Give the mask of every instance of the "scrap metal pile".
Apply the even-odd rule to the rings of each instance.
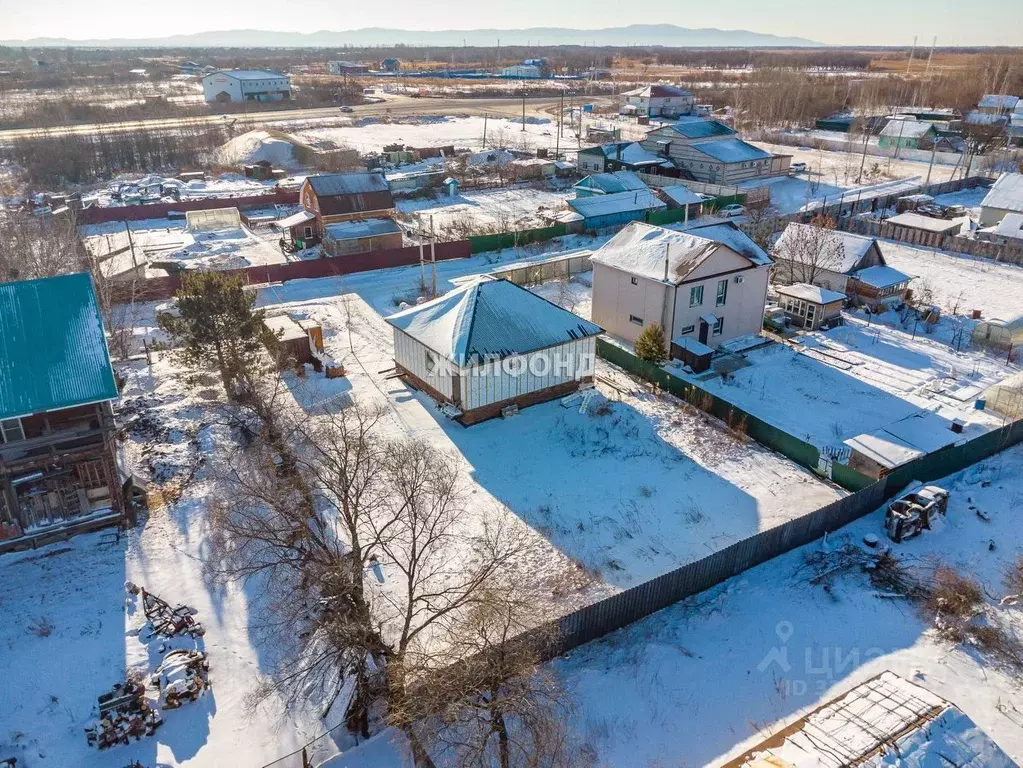
[[[119,744],[128,744],[131,739],[139,740],[144,736],[151,736],[163,722],[161,713],[150,705],[145,695],[145,684],[128,681],[114,685],[111,690],[98,697],[99,719],[85,729],[88,744],[102,749]]]
[[[145,615],[151,628],[151,635],[158,635],[168,638],[187,634],[196,637],[200,637],[206,633],[201,623],[197,622],[194,617],[196,610],[186,605],[179,605],[173,608],[165,601],[142,588],[141,593]]]
[[[161,705],[162,709],[173,709],[188,701],[195,701],[209,685],[208,679],[209,665],[206,653],[196,650],[179,649],[168,652],[150,680],[151,685],[159,691]]]
[[[152,735],[164,721],[160,709],[170,710],[197,699],[209,688],[209,661],[206,653],[195,646],[206,631],[195,618],[196,610],[186,605],[172,606],[163,599],[129,582],[126,586],[128,594],[141,597],[143,610],[147,620],[148,636],[140,631],[140,639],[163,638],[158,650],[165,656],[148,681],[157,696],[148,698],[145,679],[119,683],[98,698],[98,718],[85,730],[88,744],[102,749]],[[170,647],[175,642],[193,647]]]

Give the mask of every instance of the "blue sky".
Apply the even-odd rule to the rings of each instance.
[[[741,28],[759,32],[806,37],[832,44],[910,45],[915,34],[927,46],[935,34],[940,45],[1023,45],[1023,0],[931,0],[927,2],[884,0],[855,0],[851,2],[811,2],[807,0],[733,0],[709,3],[704,0],[680,0],[647,6],[627,5],[620,0],[514,0],[484,3],[476,0],[390,0],[386,3],[361,3],[332,0],[304,0],[300,3],[283,0],[218,0],[209,4],[183,4],[141,0],[48,0],[44,6],[22,0],[0,0],[0,39],[20,39],[41,36],[78,38],[101,37],[144,37],[222,29],[339,30],[371,26],[417,29],[517,28],[535,26],[594,28],[663,22],[688,27]],[[642,8],[657,8],[658,18],[643,16]]]

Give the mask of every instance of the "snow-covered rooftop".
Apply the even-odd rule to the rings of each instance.
[[[280,73],[263,70],[223,70],[212,73],[206,77],[217,75],[226,75],[241,80],[252,80],[277,79],[286,77]]]
[[[951,430],[951,422],[929,411],[920,411],[896,421],[882,428],[847,439],[844,443],[884,467],[892,469],[920,456],[933,452],[956,442],[965,436]]]
[[[325,234],[335,240],[342,240],[362,238],[386,234],[402,233],[402,229],[394,220],[387,218],[376,218],[354,221],[349,221],[332,224],[325,226]]]
[[[1007,213],[995,228],[995,233],[1000,236],[1018,239],[1023,238],[1023,214],[1019,213]]]
[[[660,191],[678,205],[684,205],[700,203],[713,198],[711,196],[691,191],[686,185],[675,185],[677,186],[664,187]]]
[[[309,211],[303,210],[288,217],[272,222],[273,226],[284,229],[294,227],[315,219],[315,214]]]
[[[838,254],[832,259],[826,253],[818,266],[825,269],[845,275],[856,268],[876,241],[872,238],[865,236],[838,230],[831,230],[829,236],[836,240],[838,247]],[[776,258],[786,259],[787,249],[798,249],[799,240],[811,237],[813,225],[800,223],[790,223],[775,243],[772,250]],[[797,254],[795,260],[800,259]]]
[[[924,136],[934,128],[933,122],[905,119],[893,119],[888,122],[882,130],[880,135],[888,137],[916,138],[920,138]]]
[[[343,173],[316,175],[308,177],[307,181],[318,196],[345,195],[389,191],[389,187],[385,178],[382,174],[369,172],[359,172],[355,173]]]
[[[902,272],[892,267],[881,265],[877,265],[853,272],[851,276],[860,282],[878,289],[886,288],[909,282],[913,277]]]
[[[978,107],[983,108],[991,108],[1012,111],[1020,101],[1020,97],[1014,95],[1000,94],[985,94],[978,102]]]
[[[645,187],[641,190],[628,191],[585,198],[578,198],[567,201],[571,207],[585,218],[650,209],[664,209],[668,206],[651,191]]]
[[[697,143],[692,145],[693,148],[723,163],[732,163],[768,159],[772,158],[772,154],[737,138],[731,138]]]
[[[574,186],[598,193],[610,194],[629,191],[644,190],[649,188],[631,171],[616,171],[617,172],[591,174],[579,182]]]
[[[983,200],[981,206],[985,208],[992,208],[1023,213],[1023,174],[1015,173],[1002,173]]]
[[[736,131],[720,121],[698,117],[684,117],[667,127],[674,133],[680,136],[691,139],[705,138],[734,135]]]
[[[941,233],[949,231],[961,226],[963,222],[959,219],[941,219],[916,213],[912,211],[907,211],[886,220],[891,224],[932,232]]]
[[[603,333],[601,328],[509,281],[485,277],[466,284],[436,299],[389,316],[386,321],[440,355],[460,366],[465,366],[531,352]]]
[[[714,225],[681,232],[634,221],[590,257],[592,262],[603,264],[648,279],[676,284],[681,282],[723,246],[727,247],[743,256],[756,266],[771,264],[769,257],[741,231],[729,225]]]
[[[624,96],[628,97],[632,96],[646,98],[654,97],[655,98],[693,96],[690,91],[674,86],[663,84],[652,84],[621,93]]]
[[[822,305],[845,300],[846,296],[842,293],[825,289],[818,286],[805,283],[798,283],[788,286],[781,286],[776,289],[778,294],[803,300]]]

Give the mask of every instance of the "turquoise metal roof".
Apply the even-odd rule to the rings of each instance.
[[[88,272],[49,278],[0,284],[0,418],[8,418],[117,398],[118,394],[111,366],[97,299]]]

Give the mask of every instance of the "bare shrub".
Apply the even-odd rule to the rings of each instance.
[[[41,638],[49,637],[55,628],[55,625],[46,617],[41,617],[34,618],[28,625],[27,630],[32,634]]]
[[[1017,555],[1016,560],[1007,566],[1003,577],[1003,583],[1006,588],[1012,595],[1019,596],[1023,596],[1023,555]]]
[[[973,580],[946,566],[940,566],[934,571],[933,584],[923,606],[924,611],[929,615],[933,616],[940,631],[955,632],[955,628],[970,620],[977,612],[983,601],[983,593],[981,587]]]

